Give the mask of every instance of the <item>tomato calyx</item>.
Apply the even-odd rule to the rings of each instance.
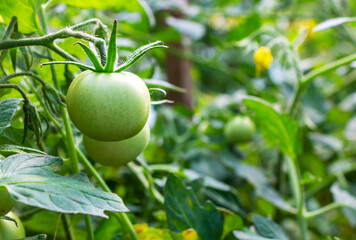
[[[141,58],[144,54],[153,49],[158,48],[167,48],[162,41],[156,41],[152,43],[143,46],[137,49],[128,57],[127,61],[121,64],[117,67],[115,67],[117,53],[116,38],[117,20],[115,20],[113,26],[108,46],[106,55],[107,55],[105,66],[100,62],[98,54],[96,54],[96,50],[94,44],[89,44],[89,47],[84,44],[80,42],[76,42],[74,45],[78,44],[85,52],[90,60],[94,66],[90,66],[74,61],[57,61],[49,62],[41,64],[41,68],[43,65],[62,64],[71,64],[83,69],[90,70],[94,72],[102,72],[111,73],[115,72],[117,73],[123,71],[131,66]]]

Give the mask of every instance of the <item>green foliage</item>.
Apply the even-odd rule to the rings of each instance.
[[[106,217],[103,210],[116,211],[128,211],[120,198],[113,194],[103,192],[95,189],[89,182],[87,178],[84,174],[79,174],[66,177],[63,177],[54,173],[60,169],[62,162],[60,158],[31,154],[18,154],[9,157],[0,162],[0,184],[6,187],[14,200],[29,205],[47,209],[58,212],[77,213],[83,213]]]

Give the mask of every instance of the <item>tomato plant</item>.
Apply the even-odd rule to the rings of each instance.
[[[224,132],[225,137],[228,142],[233,143],[241,143],[251,141],[255,133],[256,129],[255,130],[255,125],[251,119],[249,117],[245,116],[237,116],[230,120],[229,120],[225,127]]]
[[[8,191],[5,186],[0,186],[0,216],[3,216],[7,214],[12,209],[15,204],[15,202],[11,197]]]
[[[24,227],[20,219],[12,212],[11,212],[6,215],[6,216],[11,218],[16,221],[16,223],[13,221],[4,219],[0,219],[0,239],[6,240],[10,240],[21,239],[26,237]]]
[[[97,162],[103,165],[117,167],[122,166],[126,164],[131,161],[135,160],[138,155],[144,150],[147,145],[149,140],[150,132],[148,125],[145,126],[139,133],[134,136],[130,138],[119,141],[108,142],[98,141],[90,138],[83,134],[83,143],[87,153],[91,157]]]
[[[96,140],[103,141],[117,141],[133,137],[140,131],[146,123],[148,117],[150,106],[150,96],[147,88],[145,84],[140,78],[133,74],[128,72],[112,73],[98,73],[87,70],[78,75],[73,81],[70,86],[67,95],[67,106],[69,115],[74,124],[84,134]]]

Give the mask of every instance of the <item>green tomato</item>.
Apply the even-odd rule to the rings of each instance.
[[[103,165],[108,166],[118,167],[126,164],[131,161],[136,159],[139,154],[144,150],[147,145],[149,140],[150,132],[148,125],[145,126],[138,134],[131,138],[119,141],[111,142],[105,142],[99,141],[92,139],[87,136],[83,135],[83,143],[86,150],[87,154],[97,162]]]
[[[8,240],[21,239],[26,237],[24,227],[21,221],[14,213],[11,212],[7,214],[7,216],[16,220],[17,226],[16,226],[15,222],[3,219],[0,219],[0,239],[3,240]]]
[[[13,207],[15,204],[15,202],[11,197],[6,187],[4,186],[0,186],[0,216],[4,216],[5,215],[9,212],[10,212]]]
[[[132,137],[139,133],[146,124],[150,109],[150,95],[147,87],[143,81],[137,76],[131,73],[125,71],[118,73],[102,73],[98,72],[84,71],[75,78],[68,89],[67,98],[67,105],[69,116],[76,127],[84,134],[98,141],[118,141]]]
[[[224,135],[228,142],[233,143],[241,143],[251,141],[255,133],[255,125],[251,119],[247,117],[237,116],[236,116],[227,123],[224,130]]]

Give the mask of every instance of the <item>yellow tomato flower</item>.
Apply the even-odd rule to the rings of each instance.
[[[273,59],[270,48],[263,46],[261,47],[255,51],[254,56],[254,61],[256,65],[256,76],[259,76],[263,69],[268,69],[270,66],[273,60]]]
[[[183,239],[188,240],[197,240],[199,239],[198,236],[197,232],[193,229],[188,229],[182,232]]]
[[[138,234],[145,232],[148,228],[148,225],[146,224],[136,224],[135,226],[134,224],[134,229],[137,235]]]
[[[306,37],[306,39],[310,39],[313,35],[312,31],[313,29],[317,24],[315,20],[313,19],[304,19],[302,20],[297,20],[295,23],[295,24],[299,30],[300,29],[305,28],[307,32]]]

